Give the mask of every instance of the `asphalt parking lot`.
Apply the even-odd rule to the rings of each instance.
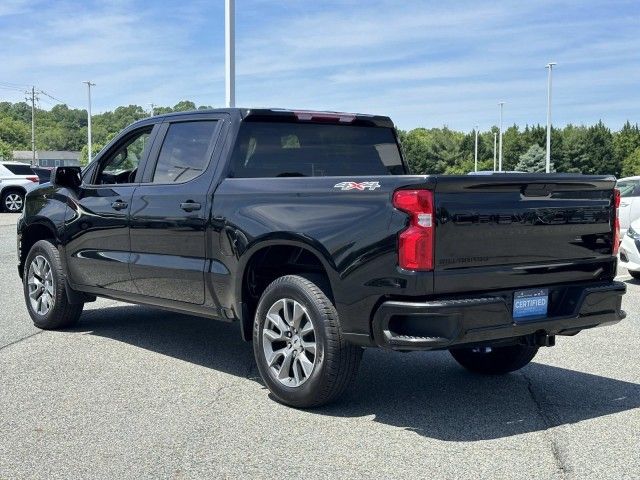
[[[249,344],[241,342],[238,326],[104,300],[87,305],[79,327],[65,332],[41,332],[32,325],[25,308],[15,265],[15,215],[0,214],[0,478],[273,478],[363,478],[640,478],[640,284],[621,271],[619,276],[629,285],[624,307],[630,316],[616,326],[584,332],[573,338],[559,337],[557,347],[541,350],[534,362],[516,374],[499,377],[478,377],[463,371],[445,352],[398,354],[366,350],[355,388],[340,404],[313,411],[297,411],[274,402],[258,378]]]

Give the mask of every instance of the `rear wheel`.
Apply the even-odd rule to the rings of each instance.
[[[5,211],[12,213],[18,213],[22,211],[24,204],[24,193],[18,190],[10,190],[4,192],[2,196],[2,206]]]
[[[538,351],[538,347],[534,347],[523,345],[511,345],[513,346],[493,347],[460,348],[450,349],[451,356],[461,365],[468,370],[476,373],[487,374],[503,374],[518,370],[530,363]]]
[[[26,305],[33,322],[36,327],[44,329],[60,329],[72,326],[79,320],[84,304],[72,304],[68,301],[66,289],[66,281],[58,250],[53,244],[45,240],[40,240],[33,245],[26,259],[23,276],[23,286]]]
[[[337,311],[327,296],[319,286],[309,279],[294,275],[287,275],[276,280],[266,288],[258,304],[253,329],[253,348],[258,368],[262,378],[273,395],[281,402],[294,407],[303,408],[314,407],[326,404],[336,399],[345,392],[355,378],[362,354],[362,349],[346,342],[340,331]]]

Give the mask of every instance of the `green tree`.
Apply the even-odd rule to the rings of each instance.
[[[519,161],[516,166],[516,170],[526,172],[538,173],[546,171],[546,153],[544,149],[535,143],[523,154],[520,157]],[[554,171],[553,161],[550,166],[552,171]]]
[[[624,177],[640,175],[640,147],[638,147],[625,158],[623,162],[622,169],[622,176]]]
[[[13,149],[12,149],[10,144],[0,139],[0,159],[7,161],[11,161],[13,158]]]

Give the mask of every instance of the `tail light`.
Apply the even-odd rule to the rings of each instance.
[[[33,182],[39,182],[39,177],[37,176],[27,176],[26,179]]]
[[[620,190],[616,188],[614,191],[614,196],[615,216],[614,225],[613,250],[612,254],[617,255],[619,250],[620,242],[620,224],[619,211],[621,198],[620,194]]]
[[[397,190],[393,196],[393,204],[397,209],[410,214],[410,226],[399,234],[399,267],[410,270],[432,270],[434,265],[434,233],[433,218],[434,208],[433,193],[428,190]]]

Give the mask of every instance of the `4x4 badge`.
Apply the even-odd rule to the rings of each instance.
[[[340,182],[333,187],[340,189],[344,191],[349,190],[361,190],[359,191],[368,190],[374,190],[381,187],[378,181],[362,182],[354,182],[351,181],[347,182]]]

